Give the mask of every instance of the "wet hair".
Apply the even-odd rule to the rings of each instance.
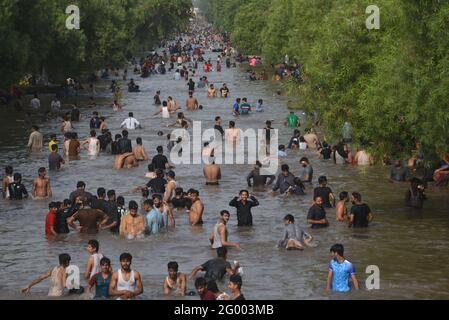
[[[52,139],[56,139],[57,135],[56,137],[56,134],[51,134],[50,138]]]
[[[227,210],[222,210],[221,212],[220,210],[220,215],[223,216],[226,214],[230,215],[229,211]]]
[[[285,145],[282,145],[282,144],[278,146],[278,150],[282,151],[285,150]]]
[[[59,264],[62,266],[68,266],[70,264],[71,258],[69,254],[64,253],[59,255]]]
[[[217,121],[221,119],[220,115],[219,117],[218,115],[216,118],[215,116],[215,121]]]
[[[202,104],[201,106],[200,104],[198,108],[200,109],[198,110],[200,110],[204,109],[203,108]]]
[[[138,210],[138,205],[136,201],[132,200],[129,203],[129,210]]]
[[[164,172],[162,171],[164,170],[158,169],[156,171],[156,176],[160,178],[163,178],[164,176]]]
[[[286,220],[290,222],[294,223],[294,216],[290,214],[287,214],[284,218],[284,220]]]
[[[259,99],[258,102],[259,104],[263,104],[263,99]]]
[[[178,269],[179,267],[177,262],[176,261],[172,261],[168,263],[167,267],[168,269],[172,269],[178,271]]]
[[[245,189],[241,189],[243,190],[240,190],[239,194],[241,195],[241,194],[245,192],[249,195],[249,191]]]
[[[319,195],[315,195],[313,198],[314,201],[316,201],[316,199],[321,198],[323,201],[323,197]]]
[[[117,134],[116,133],[115,138],[116,141],[122,138],[123,137],[119,134]]]
[[[169,177],[174,178],[175,178],[175,172],[173,170],[169,170],[166,175]]]
[[[118,196],[116,200],[117,204],[123,206],[125,205],[125,200],[123,196]]]
[[[287,164],[283,164],[281,167],[281,171],[289,171],[289,166]]]
[[[147,205],[151,207],[153,206],[153,200],[151,199],[147,199],[142,203],[145,205]]]
[[[154,172],[154,165],[153,164],[149,164],[148,167],[148,171],[153,172]]]
[[[266,123],[267,126],[271,126],[272,122],[269,120],[267,120]]]
[[[139,145],[142,145],[142,138],[141,137],[137,137],[136,139],[136,143]]]
[[[175,189],[175,195],[182,195],[183,193],[183,188],[179,187],[178,187],[176,188]]]
[[[206,287],[207,287],[207,282],[205,278],[204,277],[200,277],[195,280],[195,288]]]
[[[106,191],[105,188],[101,187],[97,189],[97,193],[98,197],[102,197],[106,195]]]
[[[158,153],[163,153],[163,147],[162,146],[158,146],[156,149]]]
[[[194,189],[192,189],[188,191],[190,192],[188,193],[196,194],[194,195],[199,196],[199,191]]]
[[[131,262],[132,260],[132,255],[129,253],[122,253],[119,258],[119,261],[127,261]]]
[[[85,182],[81,181],[78,181],[77,184],[77,186],[75,187],[80,188],[85,188],[86,186]]]
[[[88,241],[88,245],[89,245],[94,248],[97,253],[98,253],[99,247],[99,242],[97,240],[93,239],[94,240],[90,240]]]
[[[71,205],[71,201],[68,199],[64,199],[63,201],[63,205],[66,206],[70,206]]]
[[[237,97],[236,102],[241,102],[241,100],[242,99],[238,98]]]
[[[128,138],[128,131],[126,130],[122,130],[122,136],[126,138],[127,136]]]
[[[166,102],[165,99],[162,103],[163,106],[166,107],[168,106],[167,100]]]
[[[303,162],[303,161],[307,163],[308,165],[309,163],[309,161],[307,157],[302,157],[299,162]]]
[[[352,195],[357,201],[361,201],[362,199],[362,198],[361,194],[357,192],[353,192]]]
[[[341,200],[343,200],[347,198],[348,196],[348,192],[346,191],[342,191],[341,193],[340,191],[339,198]]]
[[[235,128],[235,122],[234,121],[230,121],[229,124],[229,126],[233,128],[234,126]]]
[[[41,173],[46,171],[45,167],[41,167],[38,169],[38,173]]]
[[[226,256],[227,252],[227,248],[225,247],[220,247],[216,249],[217,255],[219,257],[224,258]]]
[[[318,182],[320,185],[324,183],[327,183],[327,177],[325,176],[321,176],[318,178]]]
[[[56,208],[56,203],[52,201],[52,202],[49,203],[49,210],[54,209],[52,208]]]
[[[156,194],[152,195],[152,197],[153,201],[155,199],[160,199],[158,200],[162,201],[162,196],[159,194]]]
[[[231,282],[237,285],[239,290],[241,289],[242,285],[242,279],[240,275],[236,274],[235,274],[231,276],[230,277],[230,282]]]
[[[96,111],[94,111],[93,114],[94,115],[98,116],[99,113]]]
[[[51,147],[52,151],[57,151],[58,149],[58,148],[57,144],[53,144]]]
[[[129,112],[128,116],[129,114],[129,117],[133,117],[133,112]]]
[[[12,174],[13,172],[13,167],[11,166],[6,166],[5,169],[5,173],[8,174]]]
[[[96,131],[95,130],[91,130],[90,132],[90,136],[93,137],[97,136],[96,135]]]
[[[344,253],[344,246],[341,244],[335,244],[330,248],[330,252],[335,253],[339,254],[338,255],[343,257]]]
[[[143,188],[141,191],[142,197],[148,197],[149,195],[149,189],[147,188]]]
[[[247,98],[245,96],[242,100],[242,101],[247,102]]]
[[[100,261],[100,266],[106,265],[110,266],[111,264],[111,262],[109,258],[105,257],[103,257]]]
[[[108,198],[111,198],[116,195],[116,194],[115,190],[111,189],[112,190],[108,190],[107,195]]]
[[[299,141],[303,143],[306,142],[305,138],[302,136],[300,136],[299,139]]]

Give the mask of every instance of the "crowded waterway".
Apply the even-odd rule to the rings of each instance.
[[[222,209],[231,211],[231,220],[228,226],[230,241],[241,243],[243,250],[229,249],[228,261],[239,261],[243,268],[243,291],[247,299],[449,299],[448,259],[445,251],[449,244],[449,204],[446,191],[429,190],[423,210],[415,211],[404,206],[404,196],[409,187],[408,183],[392,183],[388,181],[388,168],[380,166],[362,167],[335,164],[331,161],[319,160],[315,150],[289,151],[283,162],[289,165],[292,173],[298,175],[302,169],[297,161],[304,156],[308,157],[314,170],[313,186],[317,186],[317,177],[325,174],[334,193],[358,191],[374,213],[374,220],[368,229],[347,228],[347,223],[335,222],[335,209],[327,209],[330,228],[310,230],[306,217],[313,200],[313,187],[307,186],[306,195],[285,198],[281,195],[271,196],[269,190],[254,192],[261,205],[253,209],[253,227],[237,228],[235,210],[227,204],[240,190],[247,188],[246,177],[254,165],[222,165],[222,179],[219,186],[206,186],[203,176],[203,165],[176,165],[176,180],[185,189],[196,188],[205,206],[203,227],[190,227],[186,213],[175,213],[176,228],[160,235],[153,235],[140,240],[125,240],[104,231],[97,235],[102,253],[111,259],[114,270],[118,268],[119,255],[126,251],[133,255],[133,269],[140,271],[145,291],[141,297],[145,299],[162,299],[162,283],[167,274],[167,262],[178,261],[181,272],[190,273],[194,267],[216,256],[209,244],[209,235]],[[230,90],[230,98],[207,98],[205,89],[196,89],[195,94],[204,110],[186,111],[184,105],[188,91],[185,80],[173,80],[173,73],[153,75],[147,79],[135,78],[142,91],[137,93],[124,93],[122,110],[115,113],[109,105],[95,109],[105,118],[113,134],[121,132],[120,125],[131,110],[144,128],[130,132],[131,141],[140,136],[150,157],[154,156],[158,145],[166,146],[167,124],[173,123],[176,118],[164,119],[152,117],[158,108],[153,105],[153,96],[158,89],[163,99],[169,96],[180,102],[188,118],[202,122],[203,129],[213,128],[215,116],[222,116],[224,128],[230,120],[236,121],[237,127],[244,130],[248,128],[263,129],[266,120],[274,120],[274,128],[279,130],[279,143],[288,144],[293,130],[282,125],[289,112],[286,106],[288,98],[276,94],[280,84],[272,81],[248,81],[245,76],[248,65],[243,64],[236,67],[206,74],[209,80],[218,88],[225,82]],[[2,201],[0,205],[0,292],[1,299],[46,298],[48,284],[43,283],[36,286],[31,296],[21,295],[20,289],[57,262],[57,256],[64,252],[71,254],[72,263],[83,269],[88,256],[85,248],[90,236],[72,232],[66,237],[50,242],[44,235],[45,216],[48,211],[48,200]],[[87,183],[86,190],[95,194],[98,187],[113,189],[127,201],[134,200],[140,203],[141,196],[128,190],[149,181],[145,177],[147,162],[134,169],[113,170],[113,156],[104,154],[93,160],[83,152],[80,160],[67,162],[62,170],[49,173],[54,199],[62,202],[74,190],[79,179]],[[52,120],[39,123],[45,138],[45,151],[38,155],[30,155],[26,150],[28,134],[22,121],[23,114],[2,111],[2,126],[0,138],[0,161],[3,167],[11,164],[16,172],[20,172],[28,191],[39,167],[48,165],[46,144],[51,133],[59,133],[60,120]],[[334,294],[325,291],[329,260],[329,248],[335,243],[345,244],[345,257],[354,264],[362,289],[346,294]],[[283,234],[282,218],[287,214],[293,214],[298,223],[314,236],[314,246],[301,251],[288,251],[277,248],[276,244]],[[237,97],[247,97],[251,104],[264,99],[264,112],[238,118],[232,116],[232,105]],[[365,290],[366,268],[371,265],[378,266],[380,271],[380,290]],[[82,139],[89,133],[89,119],[93,109],[82,109],[82,121],[73,125]],[[218,54],[207,50],[205,57],[215,61]],[[190,280],[187,285],[188,291],[196,289]],[[162,131],[164,135],[158,136],[157,131]]]

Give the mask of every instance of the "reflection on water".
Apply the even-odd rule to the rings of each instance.
[[[167,273],[166,264],[173,259],[180,264],[180,271],[188,273],[196,266],[215,256],[214,251],[209,248],[209,236],[220,210],[227,209],[232,213],[229,226],[230,240],[241,243],[244,250],[230,249],[229,260],[239,260],[244,268],[243,294],[250,299],[408,299],[449,298],[448,261],[446,250],[449,244],[449,207],[446,192],[429,192],[429,199],[421,213],[403,208],[403,199],[407,186],[387,183],[387,169],[382,167],[360,168],[337,166],[316,158],[314,152],[291,152],[284,162],[289,164],[294,174],[300,174],[299,158],[305,155],[311,159],[315,180],[321,175],[327,175],[330,186],[336,195],[343,190],[360,192],[375,214],[375,222],[367,230],[354,230],[334,221],[334,210],[328,210],[330,228],[311,231],[315,238],[316,247],[300,252],[279,251],[275,246],[282,233],[282,218],[290,212],[305,227],[307,211],[312,202],[312,187],[308,187],[306,196],[285,198],[271,195],[264,191],[255,192],[261,205],[253,209],[254,226],[249,229],[237,229],[235,211],[227,204],[239,190],[247,188],[246,177],[252,165],[223,165],[221,186],[206,187],[202,175],[202,165],[179,165],[176,169],[177,179],[183,188],[197,188],[205,204],[204,227],[192,228],[185,213],[175,212],[176,231],[135,241],[120,240],[107,232],[99,233],[100,251],[112,260],[114,269],[118,268],[118,257],[124,250],[133,254],[133,267],[141,273],[145,290],[143,298],[162,299],[162,282]],[[65,251],[72,256],[72,263],[83,269],[88,256],[84,249],[89,237],[72,233],[56,242],[48,242],[44,237],[44,221],[48,206],[47,201],[29,201],[13,203],[0,200],[0,298],[22,298],[18,290],[57,262],[57,255]],[[231,93],[228,99],[208,99],[204,88],[195,93],[204,109],[194,113],[185,111],[186,117],[203,121],[203,128],[212,127],[215,116],[220,115],[226,128],[229,120],[235,120],[239,128],[263,128],[266,120],[275,119],[274,127],[280,130],[280,143],[288,144],[292,130],[284,127],[280,122],[287,115],[286,100],[273,94],[278,90],[269,82],[249,82],[244,79],[244,72],[224,69],[221,73],[208,74],[209,80],[217,86],[227,83]],[[157,110],[152,104],[152,97],[156,90],[161,90],[163,99],[171,95],[183,105],[188,93],[185,81],[173,81],[170,76],[157,76],[137,81],[143,92],[125,95],[124,101],[126,105],[121,113],[114,113],[109,107],[99,108],[113,134],[118,133],[120,124],[131,110],[145,129],[130,133],[130,138],[142,137],[147,152],[153,157],[157,145],[166,145],[167,125],[175,119],[153,119],[152,114]],[[50,174],[55,201],[67,198],[78,180],[85,180],[88,191],[94,193],[99,186],[114,190],[121,194],[146,181],[144,177],[146,164],[130,170],[114,171],[112,157],[103,155],[92,161],[84,153],[79,161],[69,161],[62,171]],[[23,122],[15,122],[23,115],[12,112],[2,112],[2,123],[0,127],[1,165],[13,164],[15,171],[22,173],[28,191],[39,166],[47,166],[47,155],[28,156],[25,150],[28,134],[24,130]],[[367,277],[365,270],[368,265],[376,265],[380,267],[381,289],[372,291],[363,290],[343,295],[328,294],[324,291],[329,259],[329,247],[336,242],[344,243],[347,258],[354,263],[362,288]],[[253,104],[260,98],[264,100],[265,112],[235,119],[232,115],[232,104],[236,97],[246,97]],[[33,287],[32,299],[46,298],[48,283]],[[42,131],[46,137],[53,132],[59,132],[57,120],[42,124]],[[74,126],[81,137],[88,137],[88,120]],[[139,194],[126,194],[125,200],[140,200]],[[83,110],[83,115],[86,120],[93,110]],[[194,290],[193,282],[189,281],[187,290]],[[164,131],[164,136],[157,137],[158,130]]]

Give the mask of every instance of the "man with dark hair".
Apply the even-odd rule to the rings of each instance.
[[[316,196],[315,198],[314,196],[314,203],[310,209],[309,209],[307,217],[307,223],[313,225],[310,227],[315,228],[319,228],[328,227],[328,222],[326,218],[326,212],[324,208],[323,207],[323,201],[321,197],[320,196]]]
[[[117,233],[119,232],[120,224],[120,218],[121,218],[119,213],[116,201],[116,195],[115,190],[109,190],[107,193],[108,201],[105,202],[104,207],[106,211],[104,212],[108,215],[108,220],[105,226],[100,229],[105,230],[109,229],[112,233]]]
[[[90,121],[90,129],[96,129],[100,128],[100,122],[99,115],[97,111],[95,111],[92,113],[92,117]]]
[[[73,215],[67,219],[67,223],[78,232],[93,234],[98,232],[98,228],[106,224],[108,220],[108,216],[102,211],[96,209],[90,208],[91,201],[85,197],[81,197],[82,205],[80,209]],[[75,225],[74,221],[79,221],[79,225]]]
[[[278,175],[275,186],[274,186],[272,191],[274,192],[278,190],[279,189],[281,194],[284,194],[290,187],[294,187],[295,185],[295,181],[294,183],[295,176],[289,171],[289,167],[287,164],[283,164],[281,167],[282,172]]]
[[[304,157],[302,157],[299,161],[303,168],[304,168],[300,178],[303,183],[307,183],[312,184],[313,173],[313,169],[309,162],[308,158]]]
[[[99,251],[99,243],[97,240],[93,239],[88,241],[88,244],[86,249],[90,255],[87,262],[86,267],[84,274],[84,278],[88,280],[93,279],[91,278],[99,272],[100,272],[100,261],[103,257],[103,256]]]
[[[244,296],[241,292],[242,283],[242,279],[240,275],[236,274],[230,276],[230,280],[228,286],[233,296],[232,300],[246,300]]]
[[[313,237],[305,232],[303,229],[294,223],[295,220],[292,214],[288,214],[284,217],[283,222],[285,227],[284,232],[282,239],[278,241],[278,247],[282,248],[286,248],[288,250],[294,249],[297,250],[303,250],[305,246],[309,244]]]
[[[95,294],[94,299],[109,298],[109,286],[112,278],[111,265],[111,261],[107,257],[103,257],[100,261],[100,266],[101,272],[99,272],[92,277],[89,282],[89,291],[91,292],[95,286]]]
[[[262,164],[258,161],[257,160],[253,170],[249,173],[247,177],[247,181],[248,187],[260,188],[266,186],[271,185],[276,178],[275,175],[264,175],[260,174],[260,171],[262,167]],[[251,182],[252,179],[252,184]]]
[[[188,212],[190,225],[195,226],[202,225],[203,223],[202,217],[204,212],[204,205],[200,198],[199,197],[199,191],[194,189],[190,189],[188,192],[188,197],[191,201],[191,205]]]
[[[204,277],[200,277],[195,280],[195,287],[199,296],[201,300],[216,300],[216,296],[212,291],[208,290],[208,285],[206,280]]]
[[[221,117],[219,116],[218,115],[215,119],[214,129],[218,131],[221,135],[221,138],[223,138],[225,133],[221,125]]]
[[[362,203],[362,198],[359,192],[353,192],[352,194],[351,201],[353,205],[350,212],[349,219],[349,227],[368,227],[368,225],[373,219],[373,215],[371,210],[367,204]]]
[[[32,152],[40,152],[42,151],[43,143],[43,137],[41,133],[40,134],[39,129],[36,125],[32,125],[31,132],[27,146],[29,151]]]
[[[109,287],[109,295],[114,297],[118,297],[119,300],[128,300],[142,294],[143,292],[143,286],[140,273],[131,269],[132,258],[131,254],[127,253],[122,253],[119,258],[121,267],[118,271],[113,273],[111,281]]]
[[[136,144],[133,148],[133,149],[134,157],[135,155],[137,161],[148,161],[148,156],[143,146],[142,139],[141,137],[137,137],[136,140]]]
[[[120,235],[121,235],[128,239],[133,239],[143,237],[145,229],[145,224],[144,217],[138,214],[138,205],[136,201],[133,200],[129,202],[129,213],[122,218],[120,226]]]
[[[209,239],[213,249],[216,249],[220,247],[235,247],[241,249],[240,244],[232,242],[228,242],[228,232],[226,226],[230,219],[230,213],[226,210],[222,210],[220,213],[220,217],[211,234]]]
[[[339,194],[339,199],[341,200],[337,203],[336,210],[336,220],[339,221],[344,221],[347,217],[347,212],[346,203],[349,202],[349,196],[347,191],[344,191]]]
[[[58,170],[61,168],[61,164],[64,164],[65,162],[64,160],[58,152],[58,148],[57,144],[53,144],[51,147],[52,151],[48,158],[49,164],[49,170],[51,171]]]
[[[66,272],[66,268],[69,267],[71,258],[70,255],[64,253],[59,255],[59,265],[55,267],[50,268],[47,272],[35,280],[34,280],[26,287],[21,290],[22,293],[26,294],[30,293],[31,288],[35,285],[39,283],[48,278],[50,278],[50,286],[48,296],[53,297],[59,297],[63,296],[65,285],[66,287],[66,279],[67,277]]]
[[[158,146],[157,148],[157,152],[158,154],[153,157],[152,162],[154,169],[158,169],[162,170],[171,169],[175,167],[171,165],[170,164],[168,159],[163,153],[163,148],[162,146]]]
[[[229,206],[237,207],[237,212],[238,226],[252,226],[252,217],[251,208],[259,205],[258,201],[253,195],[249,195],[249,192],[246,190],[242,190],[239,192],[239,196],[233,197],[235,198],[230,201]]]
[[[142,127],[138,120],[134,118],[133,112],[129,112],[128,118],[123,121],[120,126],[120,128],[126,127],[127,130],[133,130],[138,129],[136,128],[142,129]]]
[[[319,186],[314,189],[314,197],[319,196],[323,199],[325,209],[326,208],[336,207],[335,206],[335,197],[332,191],[328,186],[327,188],[327,180],[326,176],[321,176],[318,178]]]
[[[44,176],[46,176],[46,168],[42,167],[38,169],[38,178],[36,178],[33,182],[32,194],[35,199],[44,199],[50,197],[52,197],[52,190],[50,184],[50,180]]]
[[[167,266],[168,270],[168,275],[165,279],[163,285],[163,294],[166,295],[172,294],[181,296],[185,296],[186,292],[186,276],[183,272],[178,272],[178,263],[174,261],[170,261]]]
[[[355,273],[355,269],[351,262],[350,262],[344,258],[344,249],[343,245],[339,244],[334,244],[330,250],[332,260],[330,261],[329,265],[329,269],[326,287],[326,290],[330,291],[331,289],[335,292],[346,292],[350,291],[349,280],[351,277],[355,289],[358,290],[359,286]]]
[[[118,154],[131,153],[132,151],[132,143],[130,139],[128,137],[128,132],[127,130],[123,130],[122,133],[122,138],[118,140],[117,144]]]
[[[69,229],[67,223],[67,219],[72,216],[77,209],[73,208],[69,199],[65,199],[61,207],[56,213],[55,230],[57,234],[67,234],[69,233]]]
[[[9,187],[8,189],[9,185],[10,184],[14,182],[13,171],[13,167],[11,166],[6,166],[5,169],[5,176],[3,177],[2,186],[2,190],[3,198],[9,199],[10,198]]]
[[[232,276],[237,273],[237,272],[240,267],[239,263],[235,264],[234,268],[232,268],[230,263],[226,261],[227,257],[227,250],[224,246],[216,249],[217,253],[217,258],[209,260],[203,264],[194,268],[190,274],[189,279],[192,280],[198,272],[202,271],[206,272],[204,276],[208,284],[208,290],[213,291],[211,292],[216,293],[219,291],[216,283],[217,280],[222,280],[226,273]]]
[[[13,182],[9,184],[7,189],[9,190],[9,199],[14,200],[21,200],[24,198],[28,198],[28,193],[25,186],[23,185],[22,181],[22,177],[20,173],[15,173],[13,177],[14,177],[14,182]]]
[[[92,198],[91,206],[93,209],[97,209],[102,211],[105,213],[107,213],[107,209],[106,192],[105,188],[101,187],[97,189],[97,194],[98,198]]]
[[[92,198],[92,194],[88,192],[85,191],[85,189],[86,185],[84,181],[78,181],[76,187],[77,189],[70,194],[69,199],[73,205],[77,197],[81,196],[82,197],[87,197],[85,198],[90,199]]]
[[[161,194],[161,195],[165,194],[166,189],[165,186],[167,185],[167,181],[168,180],[164,179],[164,174],[162,170],[160,169],[156,169],[156,178],[150,180],[146,185],[150,189],[153,194]]]

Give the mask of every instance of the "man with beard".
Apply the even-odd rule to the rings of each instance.
[[[140,273],[131,269],[132,256],[128,253],[122,253],[119,258],[121,267],[118,271],[113,273],[109,288],[109,295],[113,297],[118,297],[117,300],[128,300],[142,294],[143,292],[143,286]]]

